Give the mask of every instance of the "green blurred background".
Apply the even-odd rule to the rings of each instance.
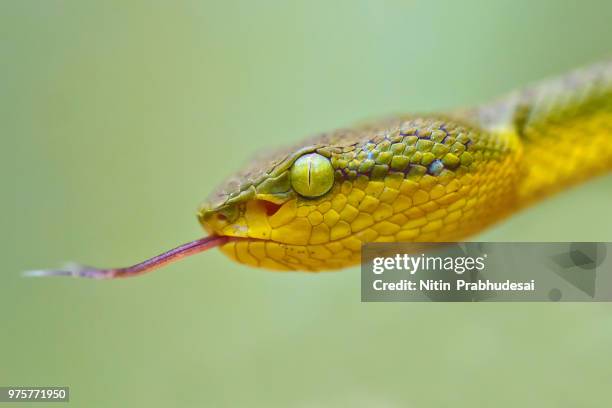
[[[194,209],[219,182],[261,149],[296,141],[304,135],[398,112],[438,110],[481,102],[525,83],[611,56],[610,1],[310,1],[306,2],[232,1],[217,2],[53,1],[4,0],[0,4],[0,86],[3,267],[0,276],[0,385],[69,385],[72,407],[186,406],[305,407],[468,407],[607,407],[612,377],[612,305],[597,304],[360,304],[358,268],[330,274],[272,273],[235,264],[215,250],[136,279],[103,282],[65,279],[20,279],[21,270],[58,266],[68,259],[106,267],[129,264],[201,235]],[[486,240],[612,240],[612,178],[604,177],[526,211],[478,238]]]

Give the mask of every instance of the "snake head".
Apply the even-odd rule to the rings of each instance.
[[[233,176],[220,186],[198,210],[198,220],[210,234],[236,238],[221,247],[222,251],[240,262],[272,269],[317,269],[327,252],[321,245],[329,241],[330,229],[324,222],[324,215],[331,207],[330,199],[343,181],[343,174],[333,168],[334,155],[353,148],[356,143],[347,131],[342,139],[331,140],[329,136],[324,135],[302,145],[276,152],[270,155],[257,158],[247,167]],[[311,258],[317,250],[321,259]]]
[[[340,268],[360,262],[361,245],[368,242],[435,241],[454,240],[491,221],[485,207],[506,199],[512,189],[509,177],[494,190],[493,184],[512,163],[501,163],[512,159],[510,143],[470,127],[435,118],[390,121],[351,130],[342,130],[319,136],[299,145],[253,161],[251,165],[231,178],[219,188],[199,210],[198,217],[204,228],[213,235],[234,237],[221,247],[222,251],[241,263],[280,270],[323,270]]]

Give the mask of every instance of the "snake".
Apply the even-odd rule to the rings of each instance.
[[[78,265],[60,270],[30,271],[31,276],[64,275],[104,279],[139,275],[181,258],[215,247],[237,262],[254,267],[284,271],[321,271],[342,269],[359,263],[363,244],[377,242],[454,242],[463,240],[545,198],[612,169],[612,60],[582,68],[560,76],[533,84],[481,105],[446,112],[401,115],[320,134],[288,147],[258,156],[218,187],[198,209],[197,218],[208,235],[130,267],[103,269]]]

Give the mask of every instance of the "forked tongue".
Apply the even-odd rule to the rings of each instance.
[[[187,243],[137,264],[128,267],[113,269],[101,269],[79,265],[72,265],[60,270],[36,270],[24,272],[24,276],[32,277],[53,276],[67,276],[100,279],[108,279],[128,277],[134,276],[148,272],[184,258],[223,244],[231,239],[225,236],[215,236],[213,235]]]

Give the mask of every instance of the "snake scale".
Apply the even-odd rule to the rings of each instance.
[[[612,169],[612,62],[605,62],[533,85],[481,106],[444,113],[399,116],[352,128],[321,134],[252,162],[220,186],[198,210],[198,219],[210,236],[182,246],[132,267],[115,269],[75,268],[65,271],[35,271],[35,275],[69,275],[102,278],[130,276],[144,272],[184,256],[217,246],[227,255],[240,263],[269,269],[318,271],[342,268],[359,263],[362,244],[370,242],[446,242],[464,239],[540,199]]]

